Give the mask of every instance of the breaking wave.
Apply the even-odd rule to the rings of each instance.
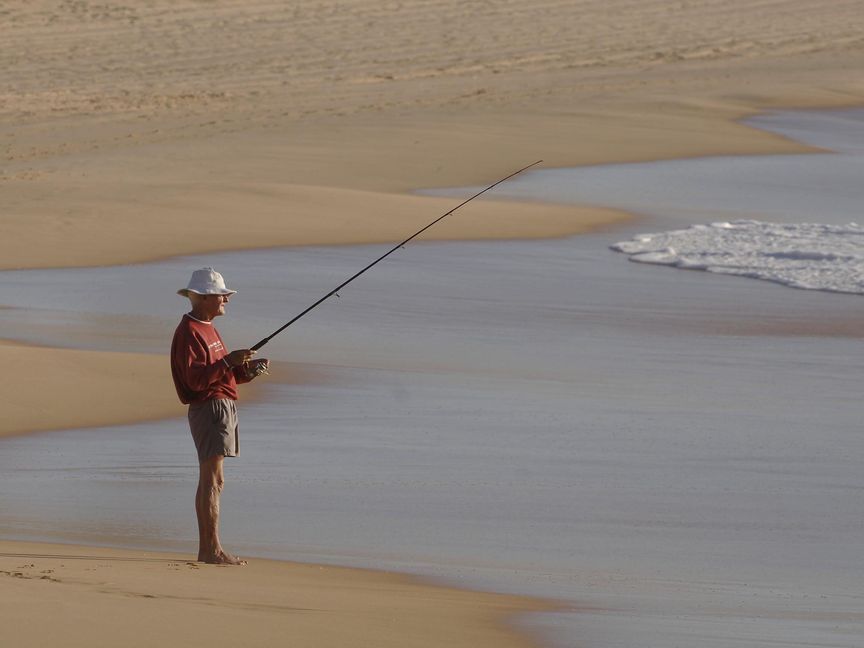
[[[864,228],[854,223],[845,225],[772,223],[750,220],[737,220],[729,222],[719,222],[660,233],[637,235],[630,240],[611,245],[612,249],[628,255],[631,261],[672,266],[771,281],[795,288],[857,294],[864,294]]]

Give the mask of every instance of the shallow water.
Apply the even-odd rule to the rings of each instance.
[[[530,622],[561,646],[775,646],[780,645],[857,646],[862,632],[860,541],[864,516],[856,327],[825,329],[824,321],[854,322],[861,304],[857,297],[792,289],[766,283],[629,263],[607,247],[646,227],[639,225],[558,241],[411,244],[266,346],[277,374],[300,370],[294,363],[315,363],[321,380],[297,386],[268,382],[266,403],[241,403],[241,456],[229,462],[223,521],[225,543],[240,554],[398,569],[472,586],[565,598],[589,610]],[[379,245],[212,255],[121,268],[1,273],[0,304],[20,307],[0,312],[5,337],[89,347],[164,352],[184,305],[173,293],[197,266],[213,263],[239,291],[219,325],[229,347],[251,345],[377,255]],[[161,423],[64,432],[0,440],[0,536],[194,550],[194,454],[184,419]],[[659,223],[687,210],[669,191],[662,204],[678,204],[671,217],[651,202],[642,206]],[[852,221],[827,193],[821,211]],[[796,157],[821,165],[822,155]],[[723,173],[712,170],[712,183],[722,183]]]
[[[770,155],[745,157],[723,156],[644,163],[618,164],[572,169],[539,170],[518,176],[496,190],[496,195],[517,198],[542,198],[554,202],[595,204],[627,210],[651,218],[648,222],[669,225],[704,223],[717,220],[755,219],[775,222],[844,224],[862,220],[862,179],[864,173],[864,109],[820,112],[802,111],[765,115],[747,120],[743,123],[828,149],[833,152],[793,155]]]

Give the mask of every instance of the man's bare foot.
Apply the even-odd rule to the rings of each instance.
[[[211,555],[203,555],[199,554],[198,561],[210,564],[233,565],[247,565],[247,561],[240,559],[223,550],[221,550]]]

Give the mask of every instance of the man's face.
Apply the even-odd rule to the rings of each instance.
[[[208,319],[211,319],[225,314],[225,304],[227,304],[229,300],[229,295],[200,295],[196,301],[201,305],[202,313],[207,315]]]

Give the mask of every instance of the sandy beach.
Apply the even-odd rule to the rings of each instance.
[[[332,3],[158,2],[143,4],[38,1],[6,3],[0,12],[0,201],[4,235],[0,241],[0,268],[82,267],[147,261],[185,254],[265,247],[394,242],[454,206],[451,200],[414,195],[420,189],[489,183],[539,158],[552,167],[718,155],[804,152],[808,147],[738,123],[741,118],[775,107],[837,107],[864,104],[864,43],[860,35],[860,2],[848,1],[819,5],[796,0],[515,2]],[[236,615],[239,623],[217,640],[197,634],[199,645],[234,645],[251,626],[261,645],[271,645],[289,625],[295,642],[344,646],[344,637],[368,636],[357,645],[526,645],[522,636],[502,640],[501,619],[534,603],[428,588],[385,575],[331,569],[317,604],[305,598],[317,568],[256,563],[226,585],[222,569],[197,569],[175,556],[152,558],[142,553],[3,544],[0,594],[5,610],[45,633],[7,637],[18,645],[38,645],[81,629],[81,645],[97,645],[86,609],[114,620],[99,630],[104,645],[116,645],[170,626],[163,619],[201,612]],[[0,344],[8,403],[0,435],[164,418],[180,414],[162,356],[136,352],[133,329],[127,353]],[[495,201],[493,195],[429,232],[426,240],[541,238],[577,234],[623,222],[628,215],[603,208]],[[413,627],[394,629],[384,614],[396,602],[407,605]],[[328,609],[327,614],[286,615],[285,608]],[[172,636],[176,644],[196,645],[192,634]],[[212,602],[196,598],[199,587],[214,592]],[[370,588],[384,593],[371,604]]]
[[[491,646],[525,648],[531,644],[527,638],[507,629],[508,619],[513,613],[542,609],[536,600],[501,595],[472,593],[427,585],[397,574],[258,560],[241,570],[189,562],[188,556],[60,545],[0,542],[0,598],[5,622],[0,630],[0,642],[7,646],[37,647],[55,644],[66,646],[226,646],[264,646],[285,645],[318,647],[357,646]]]

